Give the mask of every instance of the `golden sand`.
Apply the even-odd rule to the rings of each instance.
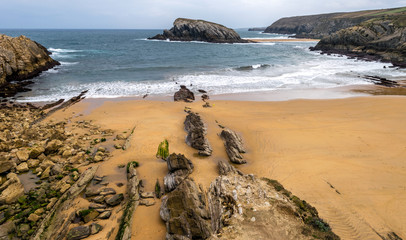
[[[98,175],[113,175],[114,181],[126,182],[126,175],[117,171],[117,165],[135,160],[141,164],[137,170],[141,179],[145,179],[145,191],[153,191],[156,179],[162,180],[167,171],[165,162],[155,157],[158,144],[164,139],[168,139],[170,152],[183,153],[193,161],[195,168],[192,177],[206,188],[217,175],[216,163],[221,159],[227,159],[222,140],[218,135],[221,131],[216,121],[240,133],[248,150],[245,156],[249,164],[238,166],[244,173],[250,173],[278,180],[288,189],[317,208],[321,217],[327,221],[342,239],[381,239],[376,232],[382,234],[393,231],[401,237],[406,239],[406,97],[389,97],[376,96],[370,97],[329,100],[298,100],[273,102],[212,101],[213,108],[203,108],[201,102],[186,103],[144,100],[107,101],[95,107],[90,104],[93,100],[84,101],[68,109],[76,114],[85,113],[82,119],[91,119],[104,128],[109,128],[119,132],[129,131],[135,125],[135,132],[131,139],[131,146],[127,151],[115,150],[110,160],[101,163]],[[213,148],[213,156],[205,158],[196,156],[196,151],[185,144],[186,133],[182,127],[186,114],[183,110],[185,106],[191,107],[193,111],[200,113],[208,128],[208,138]],[[133,239],[165,239],[165,227],[159,216],[159,201],[152,207],[138,206],[132,227]],[[52,116],[56,118],[64,117],[63,112]]]

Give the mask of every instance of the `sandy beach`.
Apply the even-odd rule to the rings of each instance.
[[[100,164],[98,175],[108,175],[113,182],[126,182],[126,176],[117,170],[117,166],[134,160],[140,163],[138,170],[139,175],[144,181],[146,191],[153,191],[154,185],[157,179],[162,180],[167,171],[165,162],[155,157],[157,146],[164,138],[169,141],[170,152],[182,153],[193,160],[196,169],[191,176],[206,189],[218,174],[216,165],[219,160],[227,158],[222,141],[218,135],[221,130],[216,122],[240,133],[248,150],[246,157],[248,163],[237,167],[245,173],[249,173],[278,180],[288,189],[317,208],[321,217],[332,226],[333,231],[343,239],[381,239],[379,235],[394,232],[402,238],[406,238],[406,155],[405,97],[371,96],[329,100],[296,100],[273,102],[231,101],[216,100],[211,102],[213,108],[202,108],[202,102],[187,103],[156,100],[104,100],[100,102],[91,98],[75,105],[64,112],[57,113],[51,117],[57,119],[73,116],[77,119],[91,120],[105,128],[110,128],[117,132],[127,132],[135,126],[134,134],[131,138],[131,147],[125,151],[119,150],[113,151],[112,158]],[[195,150],[186,145],[183,124],[186,115],[184,111],[185,106],[191,107],[193,111],[200,113],[208,128],[208,138],[213,148],[213,155],[209,157],[198,157]],[[163,239],[165,235],[165,227],[159,216],[159,199],[153,207],[139,206],[136,210],[132,227],[132,239]]]

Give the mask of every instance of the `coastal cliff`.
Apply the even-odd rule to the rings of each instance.
[[[343,54],[371,60],[381,60],[385,62],[390,62],[397,66],[406,67],[406,16],[402,15],[403,16],[396,16],[370,20],[349,28],[343,29],[322,39],[312,50],[320,50],[327,53],[332,53]]]
[[[381,16],[397,14],[403,12],[404,8],[396,8],[392,9],[373,10],[352,12],[344,12],[323,14],[303,16],[288,17],[280,19],[265,29],[264,33],[295,34],[295,38],[315,38],[320,39],[338,31],[347,28],[357,25],[365,21],[376,18]]]
[[[202,20],[195,20],[183,18],[179,18],[174,21],[173,26],[170,30],[164,30],[162,33],[148,39],[164,40],[168,39],[172,41],[200,41],[216,43],[245,43],[249,41],[242,39],[234,30],[219,24],[206,21]]]
[[[35,77],[40,73],[60,64],[58,61],[56,61],[50,57],[50,52],[42,45],[24,36],[16,37],[15,38],[0,34],[0,90],[4,91],[10,81],[19,81],[29,79]]]

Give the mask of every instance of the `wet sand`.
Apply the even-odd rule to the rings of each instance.
[[[218,135],[221,131],[216,121],[240,133],[248,150],[245,156],[249,164],[238,166],[241,171],[279,180],[287,189],[317,208],[320,214],[332,227],[334,232],[344,239],[381,239],[376,232],[383,234],[393,231],[401,237],[406,239],[406,123],[406,97],[373,96],[328,100],[296,100],[273,102],[235,101],[211,100],[212,108],[203,108],[201,100],[194,103],[176,103],[168,101],[134,100],[119,101],[105,100],[96,105],[97,100],[86,100],[70,108],[68,113],[58,113],[52,116],[58,119],[70,114],[85,114],[77,119],[91,119],[104,128],[110,128],[118,133],[127,132],[135,126],[135,131],[131,139],[131,146],[127,151],[115,150],[111,159],[101,163],[98,175],[112,175],[113,181],[126,182],[126,175],[117,170],[117,166],[134,160],[139,162],[140,166],[137,170],[140,178],[145,180],[145,191],[153,191],[156,179],[162,180],[167,171],[165,162],[155,157],[158,144],[166,138],[169,142],[170,152],[183,153],[193,161],[195,170],[192,176],[197,182],[208,188],[212,180],[218,175],[216,165],[219,159],[227,159],[223,144]],[[213,156],[205,158],[198,157],[195,150],[186,145],[183,124],[186,114],[183,110],[185,106],[191,107],[193,111],[200,113],[208,128],[208,138],[213,148]],[[165,227],[159,216],[159,199],[153,207],[139,206],[136,210],[132,227],[133,239],[165,239]]]

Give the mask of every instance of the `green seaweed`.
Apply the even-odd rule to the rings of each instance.
[[[159,144],[156,156],[158,158],[160,158],[164,160],[169,156],[169,144],[167,140],[165,139],[164,141]]]
[[[155,196],[159,199],[161,196],[161,186],[158,178],[155,185]]]
[[[139,165],[139,163],[135,161],[132,161],[128,163],[127,164],[126,170],[128,174],[129,173],[129,169],[132,164],[134,168],[135,167],[138,167]]]

